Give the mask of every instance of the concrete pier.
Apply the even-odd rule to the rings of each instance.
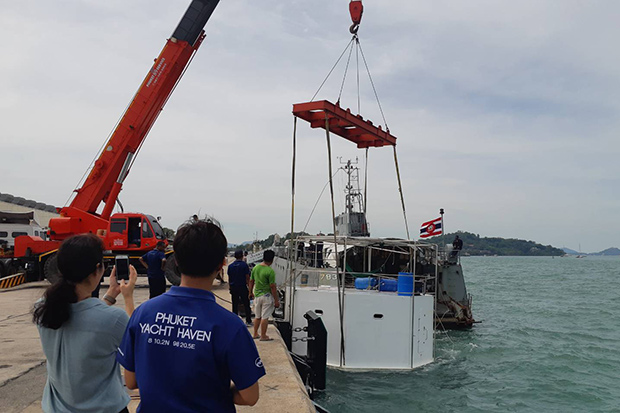
[[[45,359],[36,327],[32,324],[30,311],[34,302],[41,297],[48,284],[46,281],[26,284],[7,290],[0,291],[0,412],[7,413],[41,412],[40,402],[46,377]],[[268,333],[275,340],[268,342],[255,341],[268,374],[259,380],[260,398],[256,406],[252,407],[239,406],[236,410],[240,412],[296,412],[314,412],[315,410],[296,371],[295,367],[276,328],[270,325]],[[216,295],[218,303],[227,309],[231,308],[228,284],[219,285],[215,280],[216,286],[213,291]],[[134,296],[136,306],[148,299],[148,285],[145,277],[139,277]],[[134,413],[139,403],[139,392],[130,392],[132,400],[128,408]],[[119,295],[117,306],[124,308],[123,297]],[[102,287],[102,294],[108,286]]]

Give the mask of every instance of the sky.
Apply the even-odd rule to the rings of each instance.
[[[521,239],[588,252],[618,246],[620,199],[620,102],[620,59],[615,41],[620,35],[620,1],[471,1],[366,0],[359,38],[390,130],[395,137],[410,234],[415,237],[422,222],[436,218],[440,208],[445,208],[445,230]],[[175,229],[192,214],[211,215],[221,221],[229,242],[236,243],[291,231],[292,104],[309,101],[351,38],[348,0],[222,0],[206,26],[207,37],[146,140],[119,195],[126,210],[161,216],[162,225]],[[0,0],[1,61],[0,86],[1,191],[62,207],[103,144],[186,9],[189,0],[94,0],[18,1]],[[297,176],[295,200],[295,231],[331,232],[329,189],[319,196],[329,178],[325,132],[300,121],[297,128]],[[368,217],[373,237],[406,237],[391,147],[370,149],[368,165]],[[363,66],[360,81],[361,114],[378,125],[383,121]],[[332,163],[335,170],[342,160],[358,158],[363,177],[365,152],[335,135],[332,139]],[[316,98],[336,101],[344,74],[342,61]],[[354,58],[345,83],[341,104],[357,112]],[[343,172],[334,176],[336,211],[344,209]]]

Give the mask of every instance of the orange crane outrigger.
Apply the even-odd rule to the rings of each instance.
[[[69,206],[58,209],[60,216],[49,221],[49,241],[35,236],[21,236],[15,239],[14,259],[18,266],[25,269],[29,280],[40,278],[43,271],[46,276],[53,277],[46,264],[59,246],[63,240],[75,234],[92,233],[101,236],[107,249],[113,253],[132,254],[137,257],[154,248],[158,241],[167,241],[158,220],[149,215],[133,213],[111,213],[135,157],[149,132],[194,55],[205,37],[204,27],[220,0],[193,0],[184,15],[152,66],[81,187],[75,190],[76,194]]]

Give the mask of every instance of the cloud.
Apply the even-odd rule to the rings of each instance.
[[[559,246],[583,245],[593,252],[615,244],[617,224],[601,217],[617,214],[620,143],[617,139],[620,62],[611,40],[620,34],[615,19],[620,5],[609,1],[577,2],[527,1],[512,3],[477,0],[468,2],[387,0],[367,3],[359,37],[390,129],[398,138],[398,153],[411,232],[444,207],[448,230],[462,229],[486,235],[524,238]],[[309,100],[350,39],[347,2],[261,1],[223,0],[206,26],[207,37],[147,139],[120,194],[126,209],[160,215],[165,226],[174,227],[199,210],[222,219],[231,243],[290,230],[292,103]],[[0,21],[4,59],[0,71],[3,154],[1,191],[62,206],[111,130],[187,6],[188,1],[37,2],[2,2]],[[391,148],[370,151],[368,212],[374,236],[405,236]],[[324,133],[299,122],[296,222],[303,227],[328,177]],[[362,65],[361,76],[361,107],[363,116],[379,123],[382,117]],[[330,195],[326,191],[308,225],[309,232],[330,231]],[[342,97],[342,105],[357,110],[354,54]],[[318,97],[337,100],[344,68],[343,61]],[[364,152],[334,138],[333,157],[364,159]],[[342,183],[338,181],[335,197],[338,211],[343,208]]]

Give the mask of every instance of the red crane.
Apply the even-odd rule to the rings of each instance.
[[[94,233],[102,237],[107,248],[114,253],[139,255],[154,248],[157,241],[167,241],[157,220],[150,215],[126,213],[111,214],[135,157],[149,132],[205,36],[204,27],[220,0],[193,0],[173,33],[154,62],[130,104],[81,187],[75,190],[76,194],[70,205],[59,209],[60,216],[49,221],[49,241],[33,236],[20,236],[15,241],[14,257],[26,268],[29,280],[40,276],[45,262],[59,246],[63,240],[75,234]]]

